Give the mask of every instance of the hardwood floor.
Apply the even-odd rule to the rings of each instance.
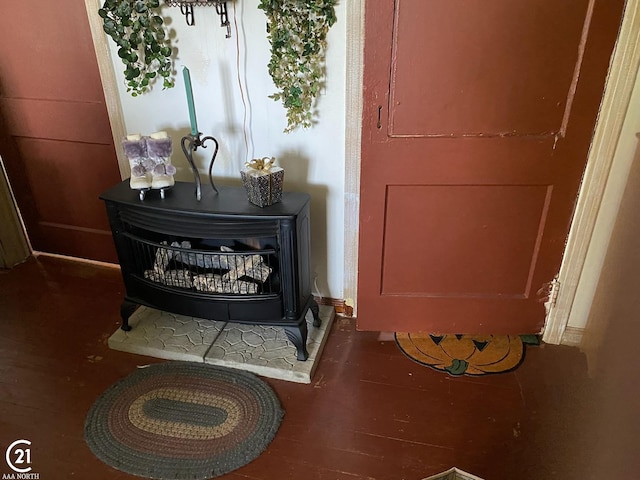
[[[588,378],[585,357],[575,348],[544,345],[527,349],[525,362],[513,372],[487,377],[450,377],[412,362],[391,342],[380,342],[375,332],[356,332],[353,320],[337,317],[311,386],[267,379],[280,398],[286,414],[275,440],[258,459],[222,479],[420,479],[455,466],[486,479],[593,479],[593,463],[604,450],[596,421],[602,393],[597,384]],[[134,479],[103,464],[90,453],[83,440],[83,423],[89,407],[105,389],[140,365],[160,360],[110,350],[105,342],[119,325],[119,307],[123,291],[119,270],[40,256],[10,270],[0,270],[0,454],[16,439],[30,439],[33,470],[44,480],[77,478],[106,479]],[[0,473],[11,473],[0,457]]]

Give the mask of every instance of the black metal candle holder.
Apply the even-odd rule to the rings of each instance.
[[[209,166],[208,172],[211,185],[216,194],[219,193],[214,182],[212,173],[213,165],[219,149],[218,141],[213,136],[207,136],[201,139],[201,131],[196,135],[190,134],[182,137],[181,142],[182,149],[193,172],[196,186],[196,199],[200,202],[202,195],[200,175],[193,158],[193,154],[199,147],[204,148],[208,148],[204,144],[209,140],[214,141],[215,147]]]

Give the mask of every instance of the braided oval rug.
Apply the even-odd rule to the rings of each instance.
[[[114,468],[138,476],[156,479],[205,479],[223,475],[247,464],[259,456],[275,436],[284,413],[277,397],[269,385],[251,373],[227,368],[188,362],[166,362],[141,368],[114,384],[98,398],[88,413],[85,424],[85,439],[90,449],[100,460]]]

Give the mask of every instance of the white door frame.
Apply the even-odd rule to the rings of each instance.
[[[116,76],[107,37],[104,32],[102,18],[97,14],[102,4],[101,0],[85,0],[85,6],[94,46],[99,71],[102,83],[105,101],[117,157],[121,179],[130,178],[130,167],[122,149],[117,147],[126,135],[126,131],[121,102],[116,82]]]
[[[591,246],[600,206],[611,169],[616,167],[613,158],[637,73],[640,55],[640,0],[628,0],[615,51],[612,60],[604,96],[583,180],[558,279],[560,286],[555,304],[550,310],[545,323],[543,339],[546,343],[561,344],[568,324],[571,311],[581,280],[590,275],[600,275],[599,271],[584,271],[585,260],[590,247],[600,249],[596,253],[604,257],[607,245]],[[347,85],[345,171],[345,238],[344,293],[346,302],[354,308],[354,315],[357,315],[358,226],[359,220],[360,156],[362,121],[362,103],[365,0],[350,0],[347,7]],[[611,233],[604,232],[607,239]]]
[[[31,249],[16,204],[1,157],[0,158],[0,216],[3,220],[3,228],[0,229],[0,269],[10,268],[22,262],[28,258],[31,253]]]
[[[602,199],[607,188],[624,189],[625,182],[614,183],[611,179],[621,175],[628,176],[628,172],[619,172],[625,167],[620,163],[615,163],[614,158],[640,63],[640,0],[628,0],[614,53],[594,135],[562,263],[558,277],[559,287],[557,300],[547,317],[543,340],[548,343],[580,344],[580,338],[568,338],[567,328],[577,310],[586,310],[586,317],[592,301],[614,222],[605,222],[601,227],[597,222],[599,215],[617,216],[617,204],[614,210],[602,208]],[[592,267],[584,265],[588,254],[597,259]],[[575,318],[578,324],[585,325],[587,318]],[[581,305],[574,304],[579,291]]]
[[[363,98],[364,36],[365,0],[348,0],[347,4],[346,81],[345,183],[344,188],[345,196],[344,217],[345,221],[344,236],[344,293],[345,304],[353,308],[353,315],[357,317],[358,244],[360,187],[361,145]]]

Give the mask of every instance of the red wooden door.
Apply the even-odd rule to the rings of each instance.
[[[364,100],[360,210],[358,327],[366,330],[459,333],[538,333],[544,325],[546,287],[558,272],[623,9],[623,0],[370,0],[366,2]]]
[[[29,238],[35,250],[117,263],[115,251],[104,206],[98,198],[99,193],[121,180],[90,31],[83,0],[66,0],[34,4],[2,0],[3,6],[0,25],[0,152],[25,223]]]

